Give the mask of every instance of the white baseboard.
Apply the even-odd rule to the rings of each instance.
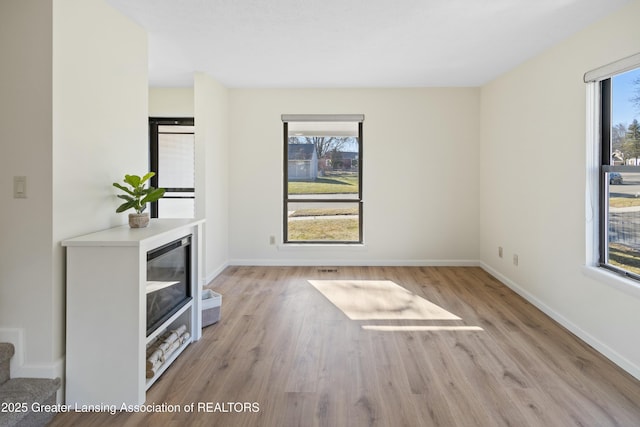
[[[200,285],[203,287],[210,283],[220,274],[229,266],[229,262],[225,262],[219,266],[210,273],[206,275],[204,281],[205,282]]]
[[[16,368],[16,373],[15,377],[34,378],[54,378],[58,377],[64,380],[64,371],[65,361],[64,357],[62,357],[52,363],[28,364],[23,364]],[[11,369],[13,378],[13,359]]]
[[[10,376],[13,378],[54,378],[58,377],[64,380],[64,357],[62,357],[52,363],[30,364],[25,362],[25,349],[24,330],[20,328],[0,328],[0,342],[7,342],[14,345],[15,353],[10,362]]]
[[[481,266],[478,260],[394,260],[385,259],[381,260],[361,259],[353,259],[349,260],[341,259],[330,259],[308,258],[306,259],[233,259],[229,261],[228,265],[241,266],[340,266],[413,266],[417,267],[424,266],[473,267]]]
[[[532,294],[510,279],[488,265],[484,262],[480,262],[480,267],[539,309],[548,316],[567,329],[572,333],[595,349],[600,353],[624,370],[636,378],[640,380],[640,367],[630,361],[610,347],[569,320],[561,314],[554,310]]]

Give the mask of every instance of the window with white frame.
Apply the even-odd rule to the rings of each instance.
[[[598,211],[594,213],[597,218],[597,246],[597,263],[602,267],[640,281],[640,53],[586,74],[584,79],[592,86],[593,121],[592,138],[595,142],[594,157],[598,159],[597,170],[591,185],[597,186]],[[591,194],[596,195],[595,190]]]
[[[363,243],[362,163],[362,131],[363,115],[293,115],[282,115],[284,141],[283,188],[283,243]]]

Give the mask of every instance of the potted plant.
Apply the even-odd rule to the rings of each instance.
[[[165,194],[165,189],[159,188],[157,189],[151,186],[145,188],[145,184],[151,177],[155,176],[155,172],[150,172],[141,177],[136,175],[125,175],[124,181],[129,187],[114,182],[113,186],[122,190],[127,194],[118,194],[117,197],[126,201],[116,209],[117,214],[123,212],[129,209],[134,209],[136,213],[129,213],[129,224],[131,228],[142,228],[147,226],[149,222],[149,216],[148,212],[144,212],[147,203],[154,202],[161,198]]]

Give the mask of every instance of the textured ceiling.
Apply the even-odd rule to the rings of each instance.
[[[149,73],[151,86],[191,86],[194,71],[204,71],[228,87],[389,87],[442,86],[477,86],[483,84],[620,7],[631,0],[134,0],[106,0],[145,28],[149,34]]]

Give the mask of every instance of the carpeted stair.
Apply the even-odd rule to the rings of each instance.
[[[56,401],[56,393],[60,385],[60,379],[18,378],[10,379],[10,360],[14,354],[14,346],[9,343],[0,343],[0,427],[21,426],[38,427],[45,426],[55,414],[48,412],[32,412],[31,408],[34,403],[55,405]]]

